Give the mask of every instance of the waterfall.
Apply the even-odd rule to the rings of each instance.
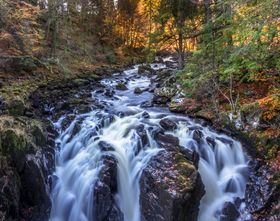
[[[180,146],[197,152],[200,156],[199,169],[206,192],[201,202],[198,221],[219,221],[221,211],[225,202],[233,202],[237,197],[243,198],[246,184],[247,160],[240,143],[225,135],[217,133],[207,126],[203,127],[189,118],[175,115],[168,112],[164,108],[144,109],[140,107],[141,102],[152,99],[152,94],[147,90],[140,95],[135,95],[133,92],[136,87],[149,87],[151,83],[150,78],[137,75],[138,65],[121,74],[115,75],[110,79],[106,79],[101,82],[106,88],[112,88],[119,82],[127,79],[128,91],[117,91],[113,98],[109,98],[102,94],[93,91],[93,97],[107,103],[107,107],[103,110],[95,110],[86,114],[78,115],[66,129],[61,127],[64,116],[55,124],[60,133],[56,141],[58,148],[56,158],[56,168],[53,176],[52,207],[50,221],[94,221],[94,187],[99,178],[99,174],[103,167],[103,156],[109,154],[117,160],[117,180],[118,190],[114,198],[124,216],[124,221],[141,221],[140,207],[139,203],[140,187],[139,181],[143,170],[147,165],[153,156],[157,155],[161,150],[154,139],[150,128],[160,128],[159,122],[165,117],[173,120],[177,125],[177,129],[169,133],[179,138]],[[100,141],[109,144],[110,148],[105,151],[100,148]],[[147,137],[147,141],[143,142],[138,132],[139,127]],[[166,65],[153,65],[153,69],[163,69]]]
[[[205,194],[201,202],[198,221],[217,221],[219,220],[217,212],[221,210],[225,202],[230,202],[234,203],[234,200],[238,197],[242,199],[244,196],[247,179],[246,174],[248,173],[247,169],[247,160],[244,154],[240,143],[225,135],[218,134],[207,127],[202,127],[199,125],[192,122],[188,126],[183,123],[179,123],[179,127],[173,134],[179,138],[180,145],[186,148],[197,151],[200,157],[199,166],[199,171],[205,186]],[[198,141],[194,139],[194,132],[193,128],[199,128],[201,139]]]

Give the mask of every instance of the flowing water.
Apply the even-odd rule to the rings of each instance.
[[[186,117],[179,116],[169,113],[165,108],[141,108],[140,104],[152,100],[153,94],[146,90],[138,95],[134,94],[134,89],[138,87],[145,89],[151,86],[151,81],[149,77],[137,75],[138,65],[121,73],[116,73],[109,79],[105,79],[101,83],[109,90],[121,82],[126,82],[128,90],[122,91],[117,90],[113,96],[109,97],[97,90],[92,93],[93,97],[106,105],[104,110],[95,110],[86,114],[78,115],[67,129],[62,129],[63,116],[55,125],[60,132],[57,142],[59,149],[57,155],[54,185],[52,193],[52,200],[51,221],[95,221],[93,194],[93,189],[103,165],[102,157],[107,154],[114,156],[118,163],[117,170],[118,191],[115,196],[115,200],[124,215],[124,221],[140,221],[140,213],[139,196],[140,192],[139,181],[143,170],[148,164],[150,159],[161,150],[153,138],[152,129],[159,127],[159,121],[164,118],[172,119],[178,126],[175,131],[169,133],[179,138],[180,145],[191,150],[198,152],[200,156],[199,169],[206,192],[201,201],[198,221],[219,221],[222,208],[225,202],[233,202],[237,198],[243,198],[246,184],[247,166],[247,161],[240,143],[225,135],[217,133],[207,126],[202,126]],[[136,130],[140,125],[149,138],[144,144]],[[101,151],[100,142],[106,142],[112,148],[108,151]],[[162,64],[153,64],[152,67],[157,70],[167,68]],[[196,139],[198,130],[200,139]],[[77,131],[77,125],[81,126]]]

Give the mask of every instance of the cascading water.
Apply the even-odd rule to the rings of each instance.
[[[52,200],[51,221],[95,221],[93,190],[103,166],[103,156],[109,154],[117,160],[117,172],[118,192],[113,196],[124,216],[124,221],[141,221],[139,197],[140,193],[139,181],[143,170],[147,165],[150,159],[161,151],[151,133],[151,128],[160,127],[159,123],[163,116],[176,122],[178,126],[176,130],[170,133],[178,138],[182,147],[198,152],[200,156],[199,169],[205,188],[206,192],[201,202],[198,221],[221,221],[221,211],[225,202],[233,202],[237,197],[242,198],[245,192],[247,168],[246,159],[240,143],[225,135],[218,134],[207,127],[203,127],[186,117],[174,115],[162,108],[146,109],[140,108],[141,103],[151,100],[153,95],[147,89],[139,95],[134,94],[135,87],[146,88],[152,83],[148,77],[137,75],[138,65],[120,74],[115,74],[111,79],[107,79],[100,82],[108,89],[124,81],[129,89],[125,91],[117,91],[113,97],[109,98],[97,91],[93,92],[93,97],[106,103],[107,107],[103,110],[96,110],[89,113],[76,116],[68,128],[63,130],[61,126],[64,116],[55,125],[60,131],[60,135],[57,140],[58,149],[54,185],[52,193]],[[137,131],[140,126],[148,138],[147,142],[143,143]],[[104,151],[100,147],[100,141],[109,144],[111,149]],[[152,64],[153,69],[163,69],[166,65],[158,64]],[[77,125],[81,126],[77,131]],[[168,57],[168,61],[173,60]]]
[[[201,202],[198,221],[215,221],[220,220],[219,218],[221,214],[219,214],[225,202],[232,202],[233,204],[236,197],[242,199],[244,196],[247,178],[247,161],[242,149],[241,144],[238,142],[225,135],[218,134],[212,131],[207,127],[203,127],[194,124],[190,126],[187,126],[181,122],[177,130],[173,134],[179,138],[180,144],[182,146],[198,152],[200,156],[199,169],[205,188],[205,194]],[[200,130],[191,130],[194,128],[198,128]],[[196,139],[198,135],[200,139]]]

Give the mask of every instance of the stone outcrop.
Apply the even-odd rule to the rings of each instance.
[[[153,220],[154,221],[197,221],[198,209],[200,200],[204,193],[204,187],[197,169],[191,159],[180,150],[183,147],[179,147],[177,138],[160,133],[156,138],[157,141],[163,150],[159,154],[153,158],[143,172],[140,183],[141,187],[140,204],[141,208],[142,220],[147,221]],[[165,139],[163,139],[164,136],[169,136]]]
[[[116,194],[117,190],[117,161],[110,155],[105,155],[103,161],[104,165],[100,173],[99,178],[94,187],[94,198],[93,200],[95,204],[93,213],[95,221],[123,221],[123,215],[116,203],[114,198],[114,194]]]
[[[54,143],[49,135],[51,131],[47,132],[47,130],[40,122],[24,117],[16,117],[2,116],[0,119],[0,201],[0,220],[18,220],[22,219],[29,220],[46,220],[50,211],[50,204],[49,189],[50,185],[48,177],[54,169],[54,150],[50,144]]]

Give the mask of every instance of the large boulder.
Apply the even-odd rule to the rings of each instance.
[[[49,216],[51,206],[51,202],[49,194],[49,190],[48,177],[49,173],[47,172],[48,168],[44,165],[45,161],[45,158],[43,154],[38,151],[36,155],[30,154],[32,155],[26,155],[24,169],[20,175],[21,187],[21,203],[25,204],[24,206],[28,208],[32,207],[35,212],[34,214],[31,214],[31,219],[34,217],[41,217],[44,219]]]
[[[19,177],[14,168],[10,166],[7,158],[3,156],[0,155],[0,220],[16,220],[19,216],[19,211],[20,189],[20,182]]]
[[[164,150],[162,151],[150,161],[148,165],[144,170],[141,177],[140,182],[141,191],[140,196],[140,202],[142,218],[143,221],[151,221],[149,220],[158,221],[197,221],[200,200],[204,193],[204,187],[196,167],[192,161],[188,160],[186,156],[180,151],[180,147],[175,145],[177,141],[170,141],[174,144],[171,145],[167,139],[161,139],[159,143]]]
[[[116,194],[117,190],[117,162],[115,158],[110,155],[105,155],[103,158],[104,165],[101,171],[99,176],[99,180],[95,184],[93,193],[94,210],[93,212],[95,221],[102,221],[106,220],[111,221],[123,221],[123,214],[120,210],[114,198],[114,194]]]
[[[24,117],[17,117],[15,118],[6,116],[0,118],[0,196],[1,200],[0,207],[0,220],[46,220],[49,215],[51,204],[49,194],[50,190],[49,175],[53,172],[54,166],[54,152],[52,147],[48,147],[48,134],[45,127],[40,122]]]
[[[176,94],[176,90],[174,88],[168,87],[162,87],[160,88],[155,88],[154,93],[153,102],[157,104],[165,104],[169,101],[170,101],[172,97]]]
[[[235,203],[230,202],[226,202],[222,210],[221,219],[221,221],[235,221],[239,218],[240,214],[238,210],[234,204]]]
[[[94,216],[94,220],[99,221],[107,220],[116,221],[123,221],[123,215],[118,207],[117,207],[110,189],[109,186],[102,182],[98,181],[96,182],[94,189]]]
[[[177,124],[173,121],[167,118],[163,118],[165,119],[162,119],[159,123],[162,128],[166,130],[175,130],[177,128]]]
[[[280,189],[279,185],[275,185],[278,181],[276,176],[274,176],[275,172],[275,168],[273,168],[267,165],[261,165],[260,162],[255,161],[251,163],[251,167],[249,171],[249,182],[247,183],[245,195],[246,211],[252,215],[250,221],[276,221],[280,220],[279,206],[280,204]]]

